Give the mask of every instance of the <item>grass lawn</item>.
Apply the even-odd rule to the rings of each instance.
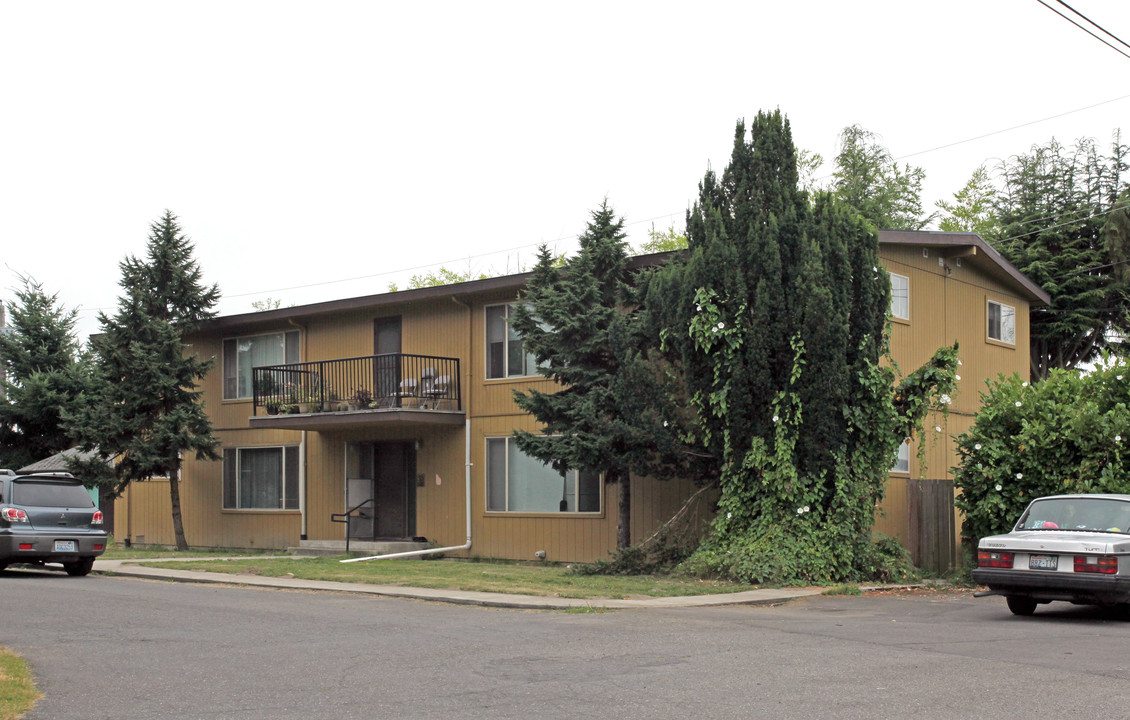
[[[444,560],[387,560],[352,563],[339,563],[344,556],[316,558],[254,559],[223,561],[180,561],[173,563],[144,562],[146,566],[277,577],[290,575],[303,579],[377,584],[442,589],[450,589],[571,598],[588,598],[663,597],[737,592],[757,588],[749,585],[662,576],[587,576],[574,574],[563,566],[489,562],[467,562]]]
[[[253,556],[267,554],[279,554],[279,551],[268,551],[212,549],[189,550],[184,552],[157,545],[148,545],[127,547],[120,543],[112,542],[100,558],[117,560],[122,559],[171,558],[187,558],[191,557],[210,558],[240,556]]]
[[[0,645],[0,720],[16,720],[29,711],[42,696],[36,688],[29,667],[23,659]]]

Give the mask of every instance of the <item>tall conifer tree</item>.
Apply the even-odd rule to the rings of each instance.
[[[63,429],[62,414],[73,409],[81,394],[84,365],[75,333],[76,311],[66,309],[59,303],[57,294],[48,295],[39,282],[27,277],[21,277],[22,286],[15,290],[16,302],[9,304],[12,324],[0,334],[0,467],[17,469],[71,447],[71,440]]]
[[[663,426],[663,407],[669,403],[646,368],[630,327],[631,317],[625,304],[628,251],[623,219],[617,217],[606,201],[591,214],[590,222],[579,238],[580,252],[560,266],[544,246],[524,293],[524,302],[516,307],[514,323],[526,350],[536,356],[540,373],[561,386],[556,392],[515,391],[517,406],[532,414],[542,428],[541,433],[515,432],[520,450],[553,466],[557,471],[588,470],[603,472],[607,483],[617,485],[619,513],[617,544],[621,549],[630,545],[631,475],[633,471],[663,476],[674,441],[672,426]]]
[[[667,357],[684,378],[697,419],[692,439],[714,462],[722,494],[712,532],[691,562],[706,571],[749,581],[847,578],[869,558],[872,515],[905,427],[894,404],[891,371],[880,367],[890,290],[889,279],[878,259],[878,237],[874,227],[831,195],[819,195],[813,204],[798,186],[797,159],[788,122],[779,111],[756,116],[747,139],[745,123],[737,123],[731,161],[720,179],[708,171],[687,220],[688,258],[655,274],[645,297],[648,314],[661,333]],[[918,394],[928,391],[937,378],[901,389]]]
[[[213,308],[221,295],[217,286],[204,286],[200,269],[193,256],[194,247],[168,210],[161,219],[151,225],[145,258],[130,256],[120,263],[122,292],[117,312],[113,316],[99,315],[103,333],[92,341],[97,360],[92,401],[74,415],[69,427],[83,439],[83,450],[97,449],[104,457],[117,459],[110,491],[117,495],[131,482],[157,477],[168,477],[174,530],[178,549],[187,549],[181,512],[179,482],[183,454],[192,451],[198,459],[218,460],[216,440],[196,386],[211,367],[212,359],[201,359],[189,351],[183,337],[215,314]]]

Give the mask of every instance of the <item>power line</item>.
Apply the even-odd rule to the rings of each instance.
[[[1041,228],[1007,238],[1005,238],[991,242],[986,242],[993,248],[997,245],[1027,236],[1077,224],[1093,218],[1099,217],[1124,208],[1120,206],[1111,208],[1111,209],[1094,213],[1085,217],[1059,224]],[[1065,215],[1071,213],[1063,213]]]
[[[1067,8],[1090,24],[1098,29],[1124,46],[1130,49],[1130,45],[1123,41],[1117,36],[1107,30],[1102,26],[1095,22],[1085,15],[1074,8],[1063,0],[1057,0],[1057,2]]]
[[[1036,0],[1042,5],[1069,22],[1117,52],[1130,59],[1130,55],[1105,40],[1101,37],[1050,5],[1043,0]]]

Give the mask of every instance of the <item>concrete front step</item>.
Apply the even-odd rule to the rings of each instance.
[[[349,545],[349,554],[358,556],[387,554],[428,549],[432,544],[407,541],[370,541],[350,540]],[[346,542],[342,540],[301,540],[299,546],[286,548],[288,552],[303,555],[328,556],[344,554],[346,550]]]

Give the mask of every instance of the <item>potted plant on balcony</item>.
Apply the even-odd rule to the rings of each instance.
[[[279,398],[274,398],[265,402],[265,407],[267,415],[275,415],[279,414],[284,404]]]
[[[299,393],[298,398],[299,413],[307,414],[322,412],[322,396],[317,390],[309,389]]]
[[[350,411],[356,411],[362,409],[368,409],[372,401],[372,393],[368,388],[362,387],[358,387],[348,403]]]

